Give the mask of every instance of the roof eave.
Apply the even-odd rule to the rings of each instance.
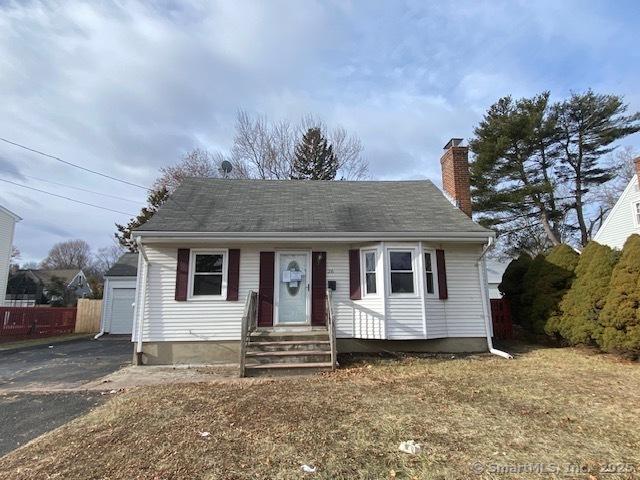
[[[385,241],[441,241],[445,240],[458,241],[468,241],[477,242],[495,238],[495,232],[488,230],[483,231],[463,232],[181,232],[159,231],[135,231],[132,237],[159,243],[166,243],[177,240],[186,241],[201,241],[205,240],[218,241],[241,241],[250,242],[292,240],[299,241],[303,240],[310,241],[336,242]]]

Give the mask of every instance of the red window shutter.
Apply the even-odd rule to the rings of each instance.
[[[190,250],[188,249],[178,249],[177,256],[176,284],[175,289],[175,301],[187,301],[188,291],[189,265]]]
[[[361,289],[360,258],[360,254],[359,250],[349,250],[349,262],[350,284],[350,296],[351,300],[357,300],[361,299]]]
[[[312,273],[311,292],[312,296],[311,301],[311,322],[313,326],[324,326],[326,322],[326,252],[312,252]]]
[[[439,298],[442,299],[447,299],[448,297],[447,281],[445,261],[445,254],[444,250],[438,249],[436,252],[436,261],[438,282]]]
[[[259,284],[258,305],[258,326],[273,326],[273,321],[274,284],[274,270],[275,256],[274,252],[260,252]]]
[[[239,282],[240,260],[240,249],[229,249],[228,254],[227,290],[227,301],[237,301],[239,298]]]

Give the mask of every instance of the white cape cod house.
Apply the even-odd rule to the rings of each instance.
[[[448,143],[442,160],[445,195],[430,181],[277,181],[188,178],[151,219],[134,233],[140,250],[133,334],[138,360],[145,364],[239,362],[252,374],[261,370],[333,367],[336,347],[338,352],[389,350],[455,352],[487,350],[491,327],[483,257],[495,234],[471,221],[467,151],[457,139]]]

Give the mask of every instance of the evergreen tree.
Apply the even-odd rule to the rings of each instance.
[[[147,206],[142,208],[140,214],[136,217],[131,219],[126,225],[116,224],[118,232],[114,233],[116,238],[122,246],[132,252],[137,252],[137,246],[132,237],[132,231],[147,222],[157,211],[160,207],[168,198],[168,191],[164,186],[158,190],[155,190],[150,193],[147,200]]]
[[[619,252],[591,240],[582,252],[575,271],[576,277],[570,289],[560,303],[560,314],[552,318],[547,327],[547,333],[559,335],[570,344],[595,344],[601,332],[599,321],[599,316],[606,298],[613,269],[619,258]]]
[[[498,287],[499,290],[510,303],[511,310],[513,321],[517,324],[521,325],[527,320],[522,317],[523,308],[522,297],[524,293],[523,279],[531,264],[533,258],[524,252],[518,258],[511,261],[503,274],[502,280]]]
[[[524,326],[536,334],[542,334],[546,332],[547,323],[553,316],[558,314],[558,306],[564,295],[570,287],[574,277],[574,272],[580,256],[569,246],[562,244],[551,249],[546,256],[540,254],[533,260],[523,279],[524,292],[523,297],[523,308]]]
[[[510,97],[505,97],[492,105],[474,132],[475,136],[470,142],[470,147],[475,156],[471,166],[471,177],[474,211],[479,213],[479,221],[486,226],[496,228],[500,234],[512,235],[510,240],[519,239],[525,242],[531,237],[530,233],[539,225],[543,227],[547,248],[561,243],[560,223],[564,215],[563,208],[556,196],[553,174],[557,159],[554,155],[552,146],[556,132],[555,118],[549,113],[549,92],[529,99],[514,100]]]
[[[308,129],[301,141],[295,148],[295,157],[292,168],[291,179],[297,179],[320,180],[334,180],[336,176],[339,165],[332,147],[323,136],[320,128],[313,127]]]
[[[604,306],[599,317],[602,333],[598,340],[599,346],[606,351],[621,351],[636,356],[640,355],[640,235],[634,234],[627,239],[623,248],[621,258],[613,270]]]
[[[585,216],[585,196],[594,186],[598,186],[612,179],[614,173],[601,165],[600,159],[614,150],[613,143],[622,138],[640,130],[640,112],[626,116],[627,106],[619,96],[596,94],[589,89],[586,93],[580,94],[573,93],[569,99],[554,105],[553,111],[557,119],[559,137],[556,148],[561,156],[561,164],[558,169],[558,177],[569,184],[582,245],[587,245],[592,228],[588,225]]]

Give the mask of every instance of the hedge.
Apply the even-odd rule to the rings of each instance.
[[[622,251],[622,256],[613,270],[604,306],[599,316],[599,323],[602,330],[597,339],[599,345],[603,350],[611,352],[622,352],[636,356],[640,355],[640,235],[633,234],[626,241]]]
[[[578,264],[575,270],[575,279],[571,286],[562,299],[559,306],[559,314],[552,317],[547,324],[546,333],[561,337],[570,344],[586,344],[595,345],[602,331],[599,321],[600,312],[603,308],[613,270],[620,256],[619,252],[591,240],[581,254]]]

